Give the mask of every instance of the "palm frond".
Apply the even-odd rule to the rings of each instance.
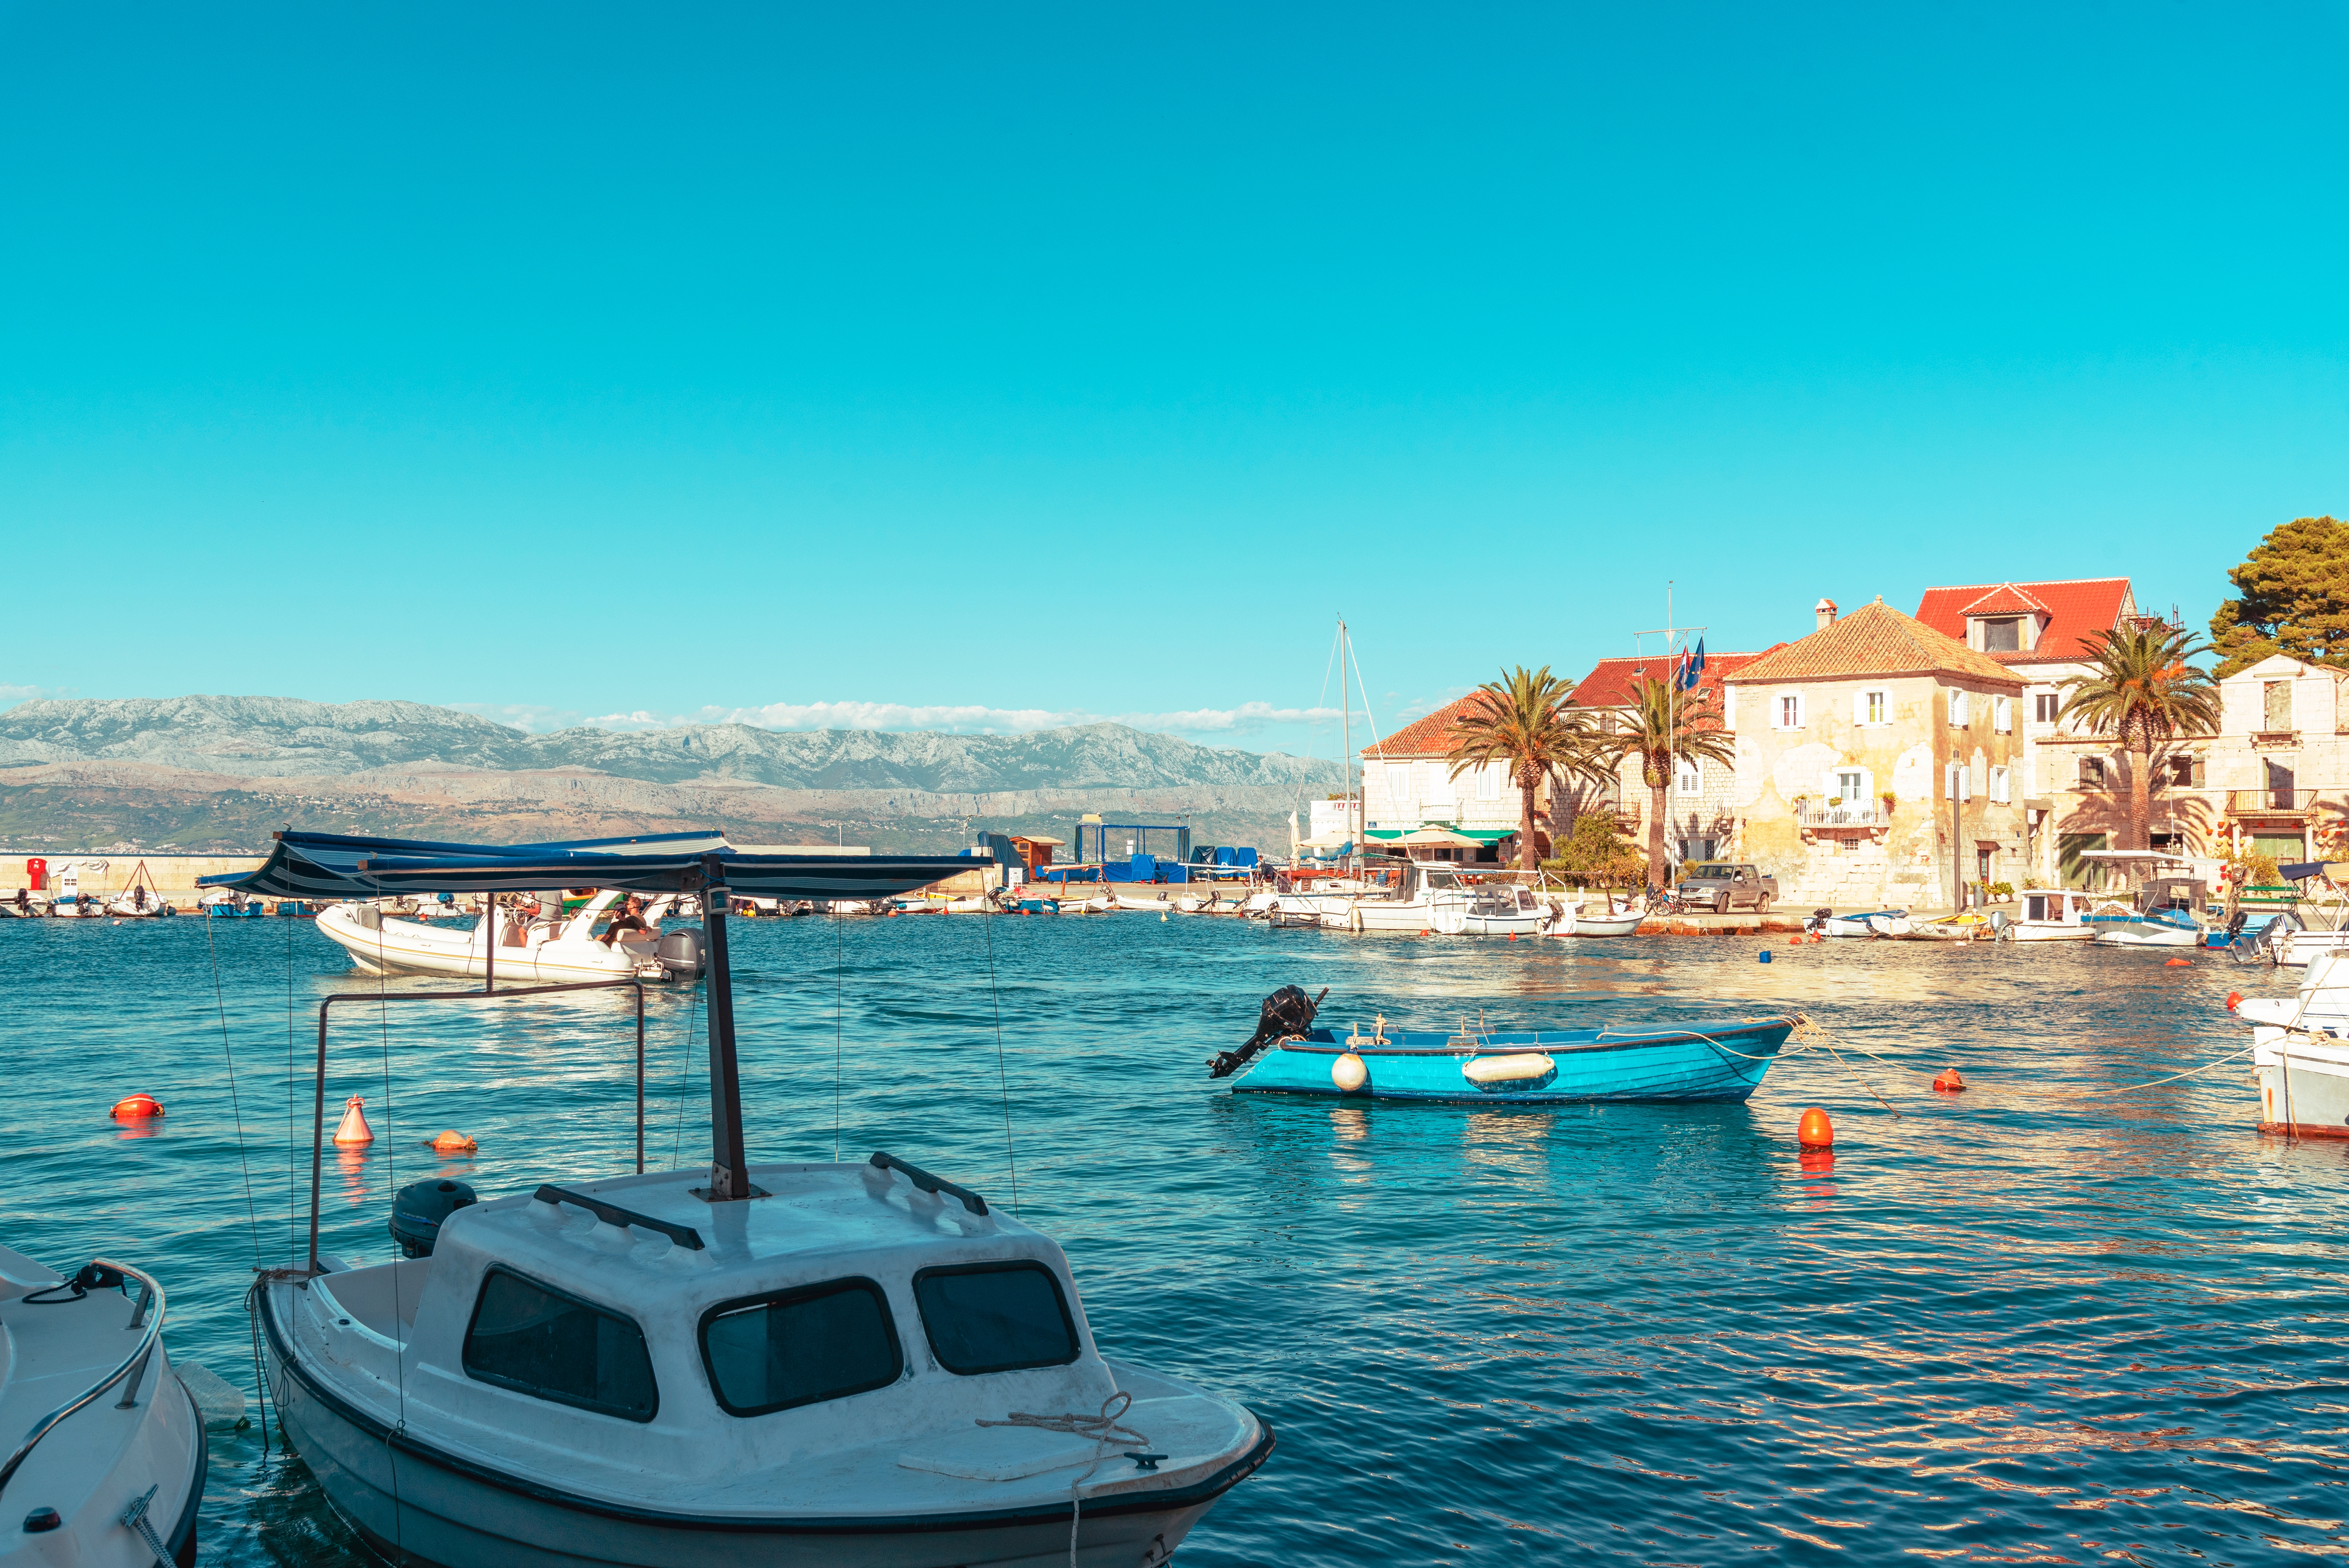
[[[2214,732],[2220,724],[2220,693],[2209,675],[2188,661],[2209,649],[2188,632],[2158,625],[2093,634],[2088,650],[2092,670],[2065,682],[2062,715],[2075,720],[2091,733],[2116,738],[2132,749],[2149,752],[2154,745],[2179,736]]]

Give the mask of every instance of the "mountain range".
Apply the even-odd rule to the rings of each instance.
[[[776,732],[732,723],[622,732],[584,726],[534,735],[453,709],[391,700],[331,704],[266,696],[189,696],[169,699],[30,701],[0,712],[0,838],[27,846],[254,852],[278,826],[490,840],[659,830],[717,824],[740,837],[774,843],[854,837],[882,849],[960,847],[978,826],[1070,837],[1078,812],[1192,823],[1201,842],[1285,843],[1288,814],[1343,782],[1339,762],[1213,747],[1105,722],[1007,736],[861,731]]]

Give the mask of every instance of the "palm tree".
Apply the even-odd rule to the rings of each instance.
[[[1521,868],[1533,871],[1539,863],[1534,825],[1536,794],[1545,781],[1568,774],[1594,779],[1602,775],[1590,753],[1597,733],[1589,715],[1571,710],[1570,686],[1545,667],[1534,673],[1520,666],[1477,689],[1481,701],[1470,701],[1450,728],[1454,745],[1450,777],[1497,762],[1507,763],[1510,779],[1521,794],[1519,851]]]
[[[2093,666],[2089,673],[2065,680],[2062,712],[2092,734],[2116,738],[2131,753],[2128,848],[2149,849],[2151,763],[2156,746],[2181,735],[2212,733],[2220,723],[2220,692],[2209,675],[2186,661],[2209,649],[2182,629],[2151,622],[2127,630],[2094,632],[2087,652]]]
[[[1648,679],[1635,683],[1628,726],[1600,737],[1599,753],[1610,766],[1635,755],[1641,763],[1642,780],[1651,794],[1648,829],[1648,877],[1651,887],[1663,887],[1666,878],[1665,823],[1668,807],[1667,794],[1678,760],[1705,761],[1726,766],[1734,764],[1733,741],[1722,728],[1709,692],[1678,693],[1674,680]]]

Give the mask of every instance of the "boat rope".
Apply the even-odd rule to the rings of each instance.
[[[225,1017],[224,998],[215,939],[209,912],[205,917],[208,952],[215,991],[216,1015],[220,1025],[230,1091],[241,1174],[248,1208],[249,1230],[256,1270],[263,1264],[257,1216],[257,1205],[252,1183],[245,1136],[242,1126],[241,1103],[230,1033]],[[253,1341],[256,1408],[260,1413],[264,1455],[267,1452],[268,1439],[265,1382],[256,1335]]]
[[[1793,1037],[1801,1039],[1806,1045],[1815,1045],[1825,1049],[1833,1056],[1840,1066],[1890,1114],[1898,1120],[1901,1116],[1868,1080],[1844,1059],[1830,1034],[1806,1013],[1798,1013]]]
[[[680,1088],[673,1130],[673,1147],[670,1169],[677,1170],[681,1156],[681,1140],[686,1105],[690,1096],[692,1061],[692,1045],[704,988],[697,986],[692,992],[681,1037]]]
[[[2255,1044],[2199,1067],[2147,1083],[2098,1090],[2074,1091],[2072,1097],[2085,1098],[2131,1092],[2153,1087],[2197,1075],[2251,1054],[2258,1048]],[[2293,1033],[2307,1033],[2294,1029]]]
[[[1014,1411],[1004,1420],[977,1419],[976,1424],[983,1428],[1022,1428],[1069,1434],[1091,1439],[1101,1447],[1091,1465],[1071,1484],[1071,1515],[1068,1562],[1075,1568],[1082,1488],[1107,1458],[1109,1449],[1122,1442],[1146,1449],[1149,1440],[1144,1434],[1119,1424],[1133,1402],[1132,1394],[1119,1389],[1104,1401],[1098,1415],[1091,1416],[1066,1412],[1050,1416]],[[1154,1461],[1164,1455],[1143,1455],[1135,1457]]]
[[[835,933],[835,1163],[843,1163],[843,1017],[844,981],[844,950],[843,924],[839,907],[839,899],[831,902],[830,910]]]
[[[995,1035],[999,1059],[999,1079],[1005,1128],[1011,1210],[1016,1220],[1019,1213],[1017,1188],[1016,1157],[1011,1114],[1008,1090],[1008,1071],[1002,1031],[999,994],[992,944],[991,906],[982,910],[982,926],[985,932],[991,1002],[993,1006]]]

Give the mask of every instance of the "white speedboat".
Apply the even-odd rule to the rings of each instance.
[[[2088,940],[2095,939],[2100,927],[2087,921],[2093,896],[2081,890],[2055,888],[2024,888],[2018,894],[2019,915],[2009,927],[2012,940],[2018,941]]]
[[[709,887],[711,1163],[704,1168],[548,1186],[437,1213],[417,1257],[355,1270],[321,1256],[314,1221],[306,1266],[267,1272],[252,1298],[271,1386],[286,1430],[331,1503],[378,1550],[454,1568],[661,1568],[715,1560],[762,1568],[1165,1563],[1206,1510],[1268,1458],[1275,1438],[1262,1419],[1236,1400],[1101,1354],[1061,1248],[968,1190],[883,1153],[862,1164],[748,1164],[723,894],[892,896],[969,868],[969,859],[736,855],[713,835],[707,853],[626,857],[577,846],[466,849],[285,833],[267,865],[239,880],[264,892],[358,883],[498,891],[589,881],[656,892]],[[314,1092],[313,1215],[318,1208],[328,1044],[323,1023]]]
[[[108,1568],[190,1568],[194,1562],[197,1518],[205,1475],[206,1448],[202,1415],[171,1367],[161,1336],[166,1301],[160,1285],[141,1270],[100,1260],[67,1277],[11,1249],[0,1249],[0,1430],[16,1445],[0,1460],[0,1491],[12,1519],[0,1562]]]
[[[493,963],[497,979],[514,983],[565,983],[604,980],[691,978],[701,971],[701,933],[690,928],[663,932],[658,925],[665,909],[657,900],[646,910],[652,932],[632,932],[607,946],[595,933],[595,927],[612,915],[625,895],[601,890],[572,914],[532,918],[502,907],[467,929],[447,928],[388,916],[373,901],[344,900],[321,910],[316,922],[319,931],[347,950],[362,972],[436,974],[456,977],[485,977],[491,965],[486,950],[492,931],[498,943]]]

